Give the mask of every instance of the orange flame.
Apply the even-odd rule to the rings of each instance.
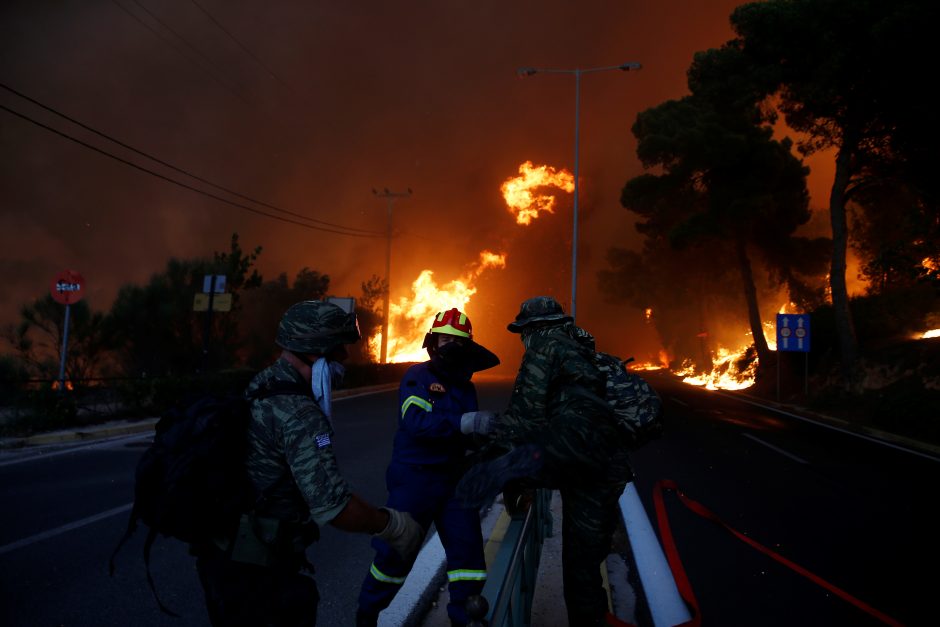
[[[739,370],[738,363],[744,357],[752,342],[750,341],[736,349],[720,347],[712,358],[711,370],[704,374],[697,374],[691,360],[686,360],[674,374],[683,377],[683,383],[704,387],[710,390],[724,389],[729,390],[739,390],[748,388],[754,385],[758,363],[758,359],[753,359],[743,370]],[[775,321],[763,321],[763,332],[769,348],[774,351],[777,349],[776,342]],[[785,303],[779,308],[778,313],[786,313],[788,309],[795,310],[793,303]],[[744,337],[753,337],[748,330]]]
[[[400,298],[398,303],[391,302],[389,316],[389,339],[387,345],[387,361],[391,363],[416,362],[427,360],[427,354],[422,344],[431,320],[438,312],[456,307],[467,314],[467,305],[476,290],[473,283],[485,270],[505,267],[506,255],[485,250],[480,253],[478,261],[461,277],[441,285],[434,281],[434,272],[425,268],[411,285],[412,296]],[[369,339],[369,349],[375,360],[379,361],[381,349],[381,331]]]
[[[501,191],[507,204],[509,212],[515,215],[517,223],[521,225],[529,225],[533,219],[538,218],[540,210],[552,213],[555,201],[555,196],[548,193],[537,193],[538,188],[552,187],[557,188],[569,193],[574,192],[574,177],[565,169],[557,170],[553,167],[544,165],[535,167],[531,161],[526,161],[519,166],[519,176],[507,179],[501,186]]]
[[[440,285],[435,280],[433,270],[424,269],[411,285],[411,294],[389,304],[389,329],[387,347],[387,361],[394,363],[424,361],[428,356],[421,346],[432,317],[438,312],[455,307],[469,314],[467,310],[471,298],[476,292],[475,282],[481,273],[489,269],[505,268],[506,254],[482,250],[478,259],[463,276]],[[536,167],[530,160],[519,165],[520,176],[508,179],[500,186],[508,208],[516,218],[517,224],[527,225],[543,211],[553,212],[555,197],[549,193],[538,193],[539,188],[557,188],[569,193],[574,191],[574,179],[569,172],[544,165]],[[382,337],[380,331],[368,340],[369,352],[377,362],[380,358]]]
[[[940,338],[940,329],[932,329],[924,332],[920,339]]]

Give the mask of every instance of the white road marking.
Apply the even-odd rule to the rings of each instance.
[[[778,447],[764,441],[748,433],[742,433],[742,436],[752,440],[799,463],[804,464],[808,464],[809,462]]]
[[[0,546],[0,555],[10,552],[15,550],[62,534],[88,525],[130,510],[134,504],[129,503],[91,516],[14,542],[6,545]]]
[[[799,420],[845,434],[849,435],[904,452],[913,454],[936,462],[940,462],[940,457],[926,453],[907,447],[894,444],[885,440],[835,426],[767,405],[733,395],[715,391],[719,395],[759,407]]]
[[[675,397],[670,397],[671,401],[676,403],[685,407],[689,407],[689,404]]]

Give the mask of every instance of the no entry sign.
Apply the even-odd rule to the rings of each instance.
[[[52,281],[50,285],[50,293],[53,299],[64,305],[68,305],[76,303],[82,299],[84,287],[84,279],[78,272],[71,270],[65,270],[58,273]]]

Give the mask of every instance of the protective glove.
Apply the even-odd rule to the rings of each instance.
[[[490,503],[509,481],[521,478],[539,478],[544,464],[542,448],[534,444],[527,444],[515,448],[506,454],[491,460],[475,465],[466,472],[457,485],[455,495],[463,507],[478,508]]]
[[[493,432],[498,416],[494,411],[485,410],[462,413],[460,424],[461,432],[465,434],[474,434],[487,435]]]
[[[385,528],[373,536],[384,541],[401,556],[403,560],[409,561],[416,555],[422,544],[426,532],[408,513],[385,507],[378,508],[385,511],[389,514],[389,521]]]

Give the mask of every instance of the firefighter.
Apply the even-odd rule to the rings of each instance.
[[[423,342],[430,360],[410,367],[401,381],[396,419],[399,427],[394,440],[392,459],[386,473],[389,508],[408,513],[427,531],[434,522],[446,554],[450,602],[447,611],[453,625],[466,625],[465,603],[468,597],[481,593],[486,577],[482,534],[478,508],[461,506],[454,497],[454,489],[466,468],[467,455],[475,440],[466,425],[491,420],[493,412],[479,411],[475,386],[471,381],[472,373],[498,365],[499,360],[493,353],[473,341],[471,322],[465,314],[455,308],[437,313]],[[404,559],[382,540],[374,538],[375,557],[361,587],[356,627],[376,625],[379,613],[388,606],[400,589],[415,559]]]

